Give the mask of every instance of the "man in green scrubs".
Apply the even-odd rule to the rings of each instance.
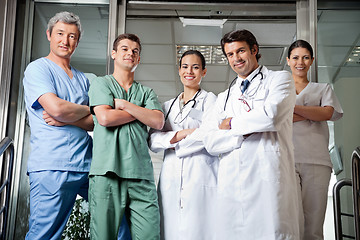
[[[147,126],[156,129],[162,129],[164,122],[164,116],[156,94],[153,90],[134,81],[134,71],[140,60],[141,43],[138,37],[133,34],[123,34],[118,36],[114,43],[111,56],[114,60],[114,74],[96,78],[91,83],[89,92],[90,108],[94,118],[94,131],[93,158],[90,171],[89,190],[89,200],[91,217],[90,228],[91,239],[115,240],[122,220],[125,213],[128,222],[133,240],[143,240],[160,239],[160,226],[158,202],[152,164],[147,145]]]

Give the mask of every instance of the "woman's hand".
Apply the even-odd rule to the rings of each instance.
[[[176,134],[174,136],[170,141],[171,144],[173,144],[180,141],[192,133],[196,128],[191,128],[193,129],[184,129],[176,132]]]

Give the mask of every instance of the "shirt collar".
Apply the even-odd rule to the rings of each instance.
[[[254,76],[257,74],[261,66],[259,65],[256,69],[249,74],[246,78],[243,78],[239,76],[237,76],[237,79],[236,84],[240,86],[242,82],[246,80],[246,79],[250,81],[251,83],[251,80],[253,77]]]

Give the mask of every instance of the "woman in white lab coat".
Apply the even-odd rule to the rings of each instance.
[[[189,50],[180,58],[179,75],[185,91],[180,93],[177,97],[166,102],[163,107],[166,121],[163,129],[159,131],[150,129],[149,147],[152,151],[157,152],[164,150],[164,158],[158,186],[160,211],[161,215],[161,238],[168,240],[183,239],[192,240],[208,240],[215,239],[213,232],[215,219],[215,206],[218,162],[217,158],[210,156],[198,140],[192,144],[191,135],[199,135],[195,129],[199,127],[208,110],[212,107],[216,99],[215,95],[200,88],[200,83],[206,72],[204,56],[199,51]]]
[[[323,226],[327,202],[327,196],[329,183],[332,169],[332,165],[328,151],[329,137],[329,132],[326,120],[334,121],[342,117],[343,112],[339,102],[329,84],[309,82],[307,78],[307,73],[314,59],[311,45],[307,42],[303,40],[297,40],[289,47],[287,61],[291,69],[296,89],[296,104],[294,110],[293,140],[294,144],[295,166],[298,184],[300,201],[300,218],[301,216],[300,229],[304,240],[308,240],[323,239]]]

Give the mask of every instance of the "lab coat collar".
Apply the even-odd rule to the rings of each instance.
[[[253,71],[244,79],[239,76],[237,76],[237,80],[236,83],[237,87],[241,88],[240,87],[242,82],[246,80],[246,79],[250,81],[250,85],[249,87],[251,86],[251,82],[252,82],[257,79],[258,79],[258,77],[257,77],[251,81],[251,80],[258,72],[261,66],[260,64],[254,71]],[[263,72],[264,72],[265,66],[263,66],[262,71]],[[260,75],[259,77],[260,80]]]
[[[199,99],[203,99],[206,95],[206,91],[202,89],[200,89],[200,93],[197,95],[195,100],[198,101]],[[183,96],[184,92],[183,92],[181,93],[180,93],[177,99],[178,102],[180,102]],[[192,100],[196,94],[191,98]]]

